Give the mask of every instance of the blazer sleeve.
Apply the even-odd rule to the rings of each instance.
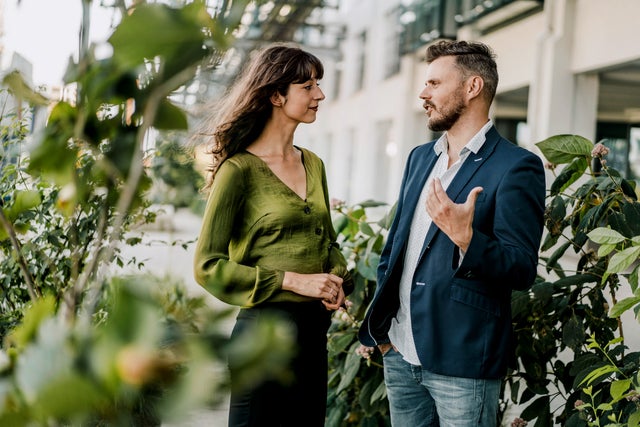
[[[544,201],[546,188],[544,169],[540,158],[532,153],[519,157],[504,174],[497,187],[492,223],[490,228],[474,218],[473,235],[468,249],[465,254],[457,274],[470,279],[478,279],[490,283],[507,285],[513,289],[525,289],[532,285],[537,273],[538,252],[543,230]]]

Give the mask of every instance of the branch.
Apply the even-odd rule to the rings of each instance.
[[[143,155],[142,149],[145,136],[155,120],[160,103],[176,88],[182,85],[192,78],[197,68],[196,64],[181,71],[152,91],[143,112],[142,123],[138,130],[134,152],[128,177],[116,206],[116,213],[109,237],[109,246],[101,252],[98,247],[94,254],[94,258],[100,257],[100,260],[111,259],[121,239],[120,235],[138,186],[139,182],[144,170]],[[86,289],[91,273],[91,269],[86,269],[76,284],[76,290]],[[98,295],[97,291],[90,299],[88,313],[92,314],[98,302]]]
[[[29,295],[32,301],[34,301],[42,296],[29,272],[27,264],[22,253],[20,243],[10,222],[4,214],[4,210],[0,207],[0,222],[3,226],[9,237],[16,254],[19,266],[26,284]]]

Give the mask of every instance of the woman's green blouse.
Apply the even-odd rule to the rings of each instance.
[[[352,285],[345,260],[336,243],[336,234],[331,221],[325,170],[322,160],[309,150],[297,147],[301,152],[306,173],[307,197],[302,199],[276,176],[264,161],[247,151],[240,152],[223,162],[216,174],[209,196],[195,253],[195,276],[198,283],[219,299],[230,304],[249,307],[266,302],[307,301],[312,299],[282,289],[284,272],[309,273],[331,272],[345,279],[343,286],[347,294]]]

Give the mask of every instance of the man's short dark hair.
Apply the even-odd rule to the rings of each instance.
[[[484,97],[490,104],[495,96],[498,83],[498,77],[497,66],[495,60],[495,54],[491,48],[484,43],[453,40],[442,40],[429,46],[426,52],[426,62],[430,63],[439,58],[445,56],[454,56],[456,59],[456,64],[460,69],[465,79],[473,75],[478,75],[484,80]]]

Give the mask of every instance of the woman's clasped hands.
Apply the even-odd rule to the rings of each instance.
[[[291,272],[285,272],[282,289],[291,291],[298,294],[315,298],[320,299],[328,310],[336,310],[344,304],[345,300],[345,294],[342,287],[343,279],[336,275],[329,273],[307,274],[303,274]]]

